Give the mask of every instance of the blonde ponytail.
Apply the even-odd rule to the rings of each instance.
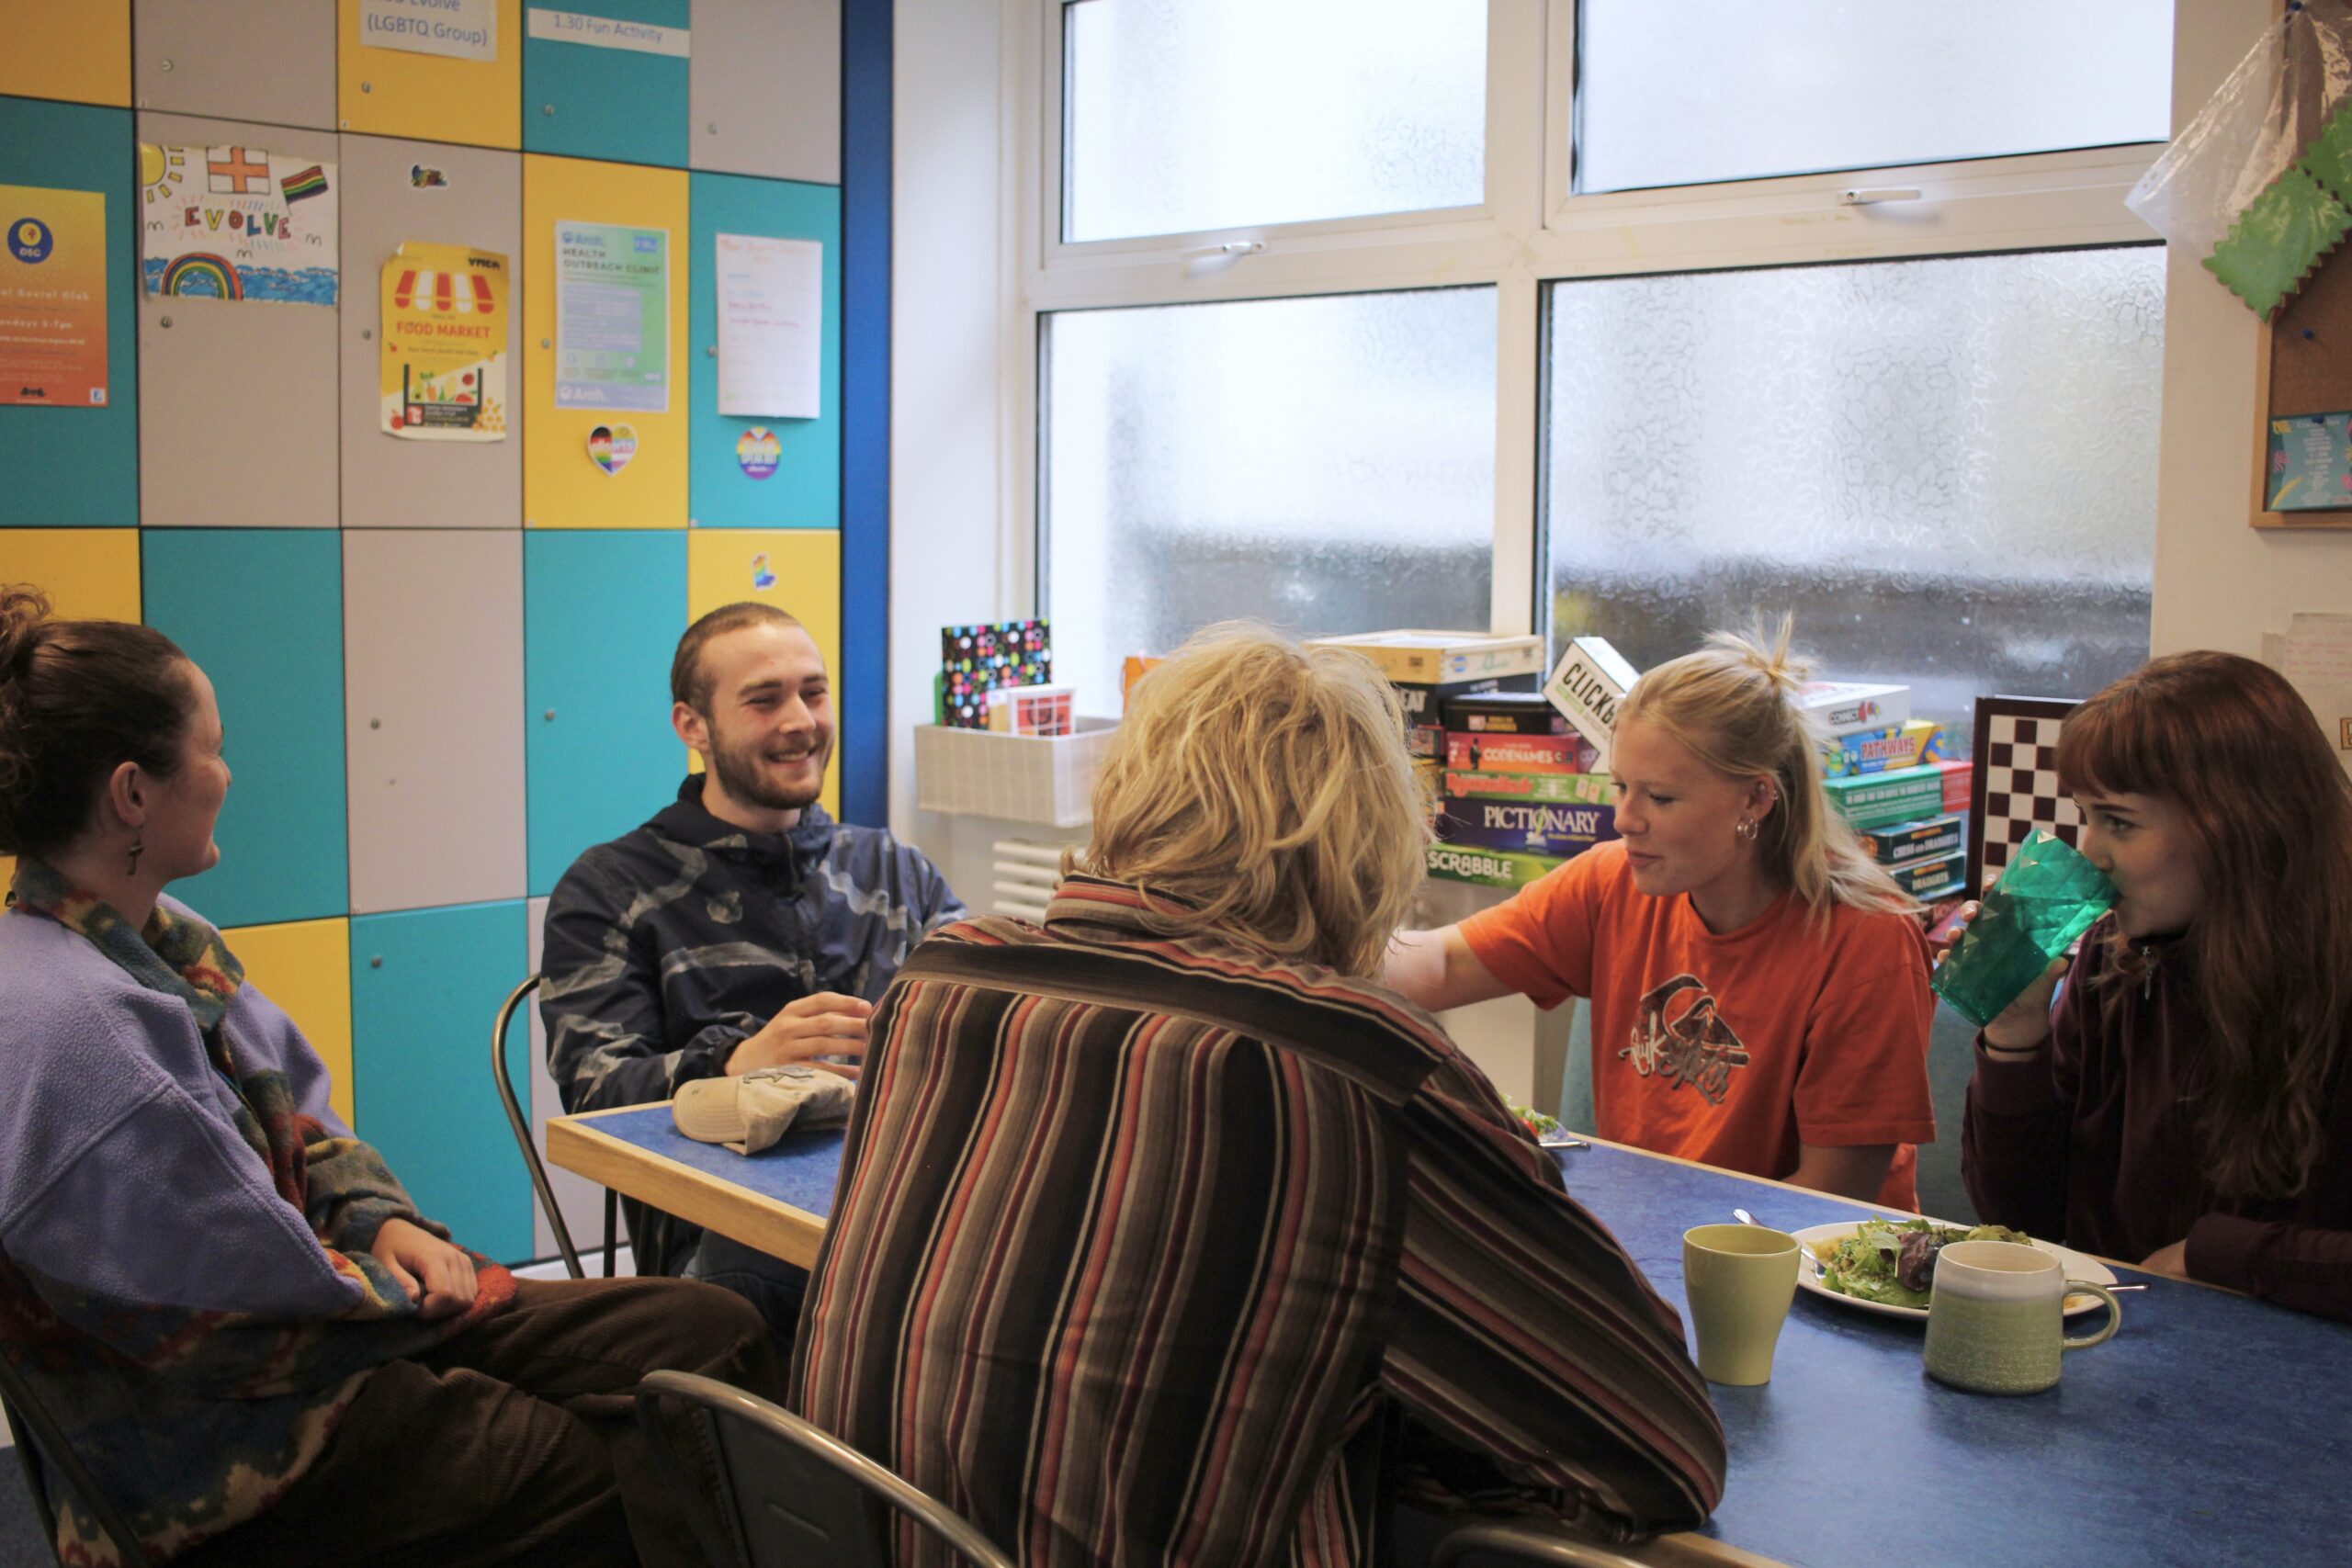
[[[1830,806],[1823,786],[1819,742],[1797,700],[1809,672],[1804,660],[1792,653],[1792,618],[1785,615],[1770,634],[1712,633],[1702,649],[1643,674],[1619,709],[1618,726],[1638,719],[1668,734],[1709,767],[1731,778],[1767,777],[1776,785],[1778,807],[1763,818],[1757,842],[1764,865],[1819,916],[1838,904],[1873,912],[1913,912],[1918,906],[1862,851],[1854,833]]]

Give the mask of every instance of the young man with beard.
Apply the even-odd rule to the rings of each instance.
[[[668,1100],[685,1082],[802,1060],[854,1078],[868,1016],[912,946],[965,911],[931,862],[882,829],[838,825],[817,802],[835,732],[828,674],[817,645],[797,621],[771,604],[744,601],[706,614],[683,635],[672,664],[673,728],[706,765],[682,784],[677,799],[631,833],[585,852],[555,887],[546,917],[541,1002],[553,1078],[571,1112]],[[746,1294],[788,1340],[797,1314],[806,1271],[632,1201],[624,1203],[639,1271],[707,1278]]]

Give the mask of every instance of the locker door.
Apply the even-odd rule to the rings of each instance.
[[[149,525],[321,527],[338,522],[336,309],[331,305],[247,299],[236,301],[184,294],[140,298],[141,521]],[[164,154],[164,177],[186,175],[159,198],[142,203],[146,233],[157,236],[167,223],[186,228],[190,214],[209,231],[216,209],[205,205],[205,148],[220,146],[243,153],[232,168],[250,171],[265,152],[324,168],[338,159],[334,134],[249,123],[141,114],[137,124],[142,144],[188,149],[183,169]],[[324,202],[304,202],[288,209],[295,224],[333,220]],[[172,278],[160,261],[141,259],[144,272]]]
[[[450,1227],[457,1241],[503,1262],[523,1260],[533,1254],[529,1181],[489,1077],[487,1041],[499,1004],[526,971],[525,906],[514,900],[355,918],[350,923],[350,964],[356,1098],[371,1143],[428,1216]],[[509,1048],[509,1072],[519,1074],[525,1043],[517,1029]]]
[[[130,528],[78,529],[74,528],[0,529],[0,581],[31,581],[49,597],[54,614],[68,618],[140,619],[140,531]],[[5,889],[15,870],[15,857],[0,853],[0,891]]]
[[[520,146],[523,11],[522,0],[495,0],[492,59],[408,51],[371,43],[362,26],[361,0],[337,0],[337,101],[339,128],[346,131],[514,150]]]
[[[591,1276],[601,1274],[601,1258],[591,1261],[592,1249],[600,1249],[604,1239],[604,1189],[600,1184],[549,1164],[546,1170],[575,1246]],[[527,1047],[530,1055],[528,1111],[534,1134],[545,1165],[545,1123],[549,1117],[565,1113],[561,1098],[548,1071],[547,1037],[536,994],[528,1007]],[[534,974],[541,969],[547,897],[528,900],[528,966]],[[534,1252],[542,1258],[560,1256],[553,1230],[534,1202]],[[515,1037],[526,1032],[519,1024],[513,1027]]]
[[[342,245],[345,282],[339,312],[341,338],[342,519],[344,526],[520,527],[523,435],[519,393],[524,343],[520,319],[521,159],[517,153],[354,135],[343,137],[342,179],[350,197],[343,209]],[[401,439],[387,433],[382,394],[381,272],[404,243],[461,245],[506,256],[507,396],[501,413],[505,439],[487,443]]]
[[[222,936],[245,970],[246,979],[289,1016],[324,1063],[331,1076],[331,1101],[336,1113],[361,1136],[355,1113],[349,953],[349,920],[340,918],[223,929]]]
[[[339,916],[348,909],[345,750],[342,537],[332,528],[160,531],[144,540],[143,559],[147,619],[180,645],[215,684],[233,780],[215,831],[222,858],[217,866],[175,889],[217,926],[276,923]]]
[[[697,0],[694,7],[694,48],[689,73],[691,162],[694,168],[834,185],[840,184],[841,0]]]
[[[130,105],[130,0],[77,0],[71,7],[51,0],[0,0],[0,36],[9,39],[9,50],[0,56],[0,94],[124,107]]]
[[[0,97],[0,184],[96,193],[103,201],[104,243],[91,283],[106,289],[107,401],[103,406],[65,408],[0,404],[0,471],[9,479],[0,498],[0,526],[130,526],[139,521],[137,294],[140,193],[122,177],[134,160],[133,117],[125,110]],[[83,267],[85,259],[62,238],[44,265]]]
[[[680,168],[686,166],[689,85],[689,0],[598,0],[592,14],[529,6],[525,20],[523,145],[526,152]]]
[[[334,13],[313,0],[135,0],[132,69],[138,107],[145,111],[252,121],[323,130],[334,128],[335,32]]]
[[[835,187],[697,172],[692,175],[691,319],[689,364],[694,429],[690,515],[698,527],[838,527],[840,524],[841,279],[840,191]],[[820,413],[814,419],[722,415],[718,411],[718,311],[715,254],[719,232],[815,241],[823,245]],[[769,432],[775,470],[759,479],[741,459],[738,446],[755,429]]]
[[[523,897],[526,882],[522,705],[521,537],[508,531],[367,530],[345,535],[346,743],[350,780],[351,908],[361,913]]]
[[[817,645],[832,677],[831,694],[836,723],[835,751],[828,767],[820,802],[828,812],[838,816],[840,780],[840,717],[854,701],[879,699],[844,686],[841,653],[840,534],[831,530],[697,530],[688,533],[688,623],[714,609],[743,599],[772,603],[799,619]]]
[[[685,622],[686,537],[683,532],[535,531],[525,539],[526,713],[530,891],[546,895],[582,851],[633,829],[670,802],[680,777],[679,745],[670,726],[669,667]]]

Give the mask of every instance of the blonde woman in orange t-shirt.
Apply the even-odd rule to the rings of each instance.
[[[1618,839],[1577,856],[1499,906],[1443,930],[1401,932],[1391,946],[1384,976],[1390,987],[1433,1011],[1520,992],[1548,1009],[1573,996],[1590,1001],[1596,1130],[1607,1139],[1906,1210],[1916,1209],[1915,1146],[1935,1136],[1926,1055],[1931,1012],[1928,953],[1912,903],[1866,855],[1825,797],[1816,740],[1795,700],[1805,672],[1790,653],[1788,621],[1770,640],[1718,632],[1701,649],[1643,675],[1619,709],[1611,754]]]

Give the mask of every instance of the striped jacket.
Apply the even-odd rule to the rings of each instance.
[[[1400,1480],[1428,1501],[1550,1512],[1615,1538],[1699,1523],[1721,1495],[1725,1459],[1722,1428],[1684,1349],[1679,1320],[1603,1227],[1566,1195],[1558,1171],[1428,1015],[1381,987],[1210,936],[1170,941],[1147,926],[1148,895],[1077,876],[1058,887],[1043,929],[997,917],[952,925],[910,955],[877,1012],[835,1203],[799,1328],[794,1383],[803,1413],[956,1508],[1030,1568],[1371,1562],[1377,1503]],[[908,1530],[901,1562],[945,1561]]]

